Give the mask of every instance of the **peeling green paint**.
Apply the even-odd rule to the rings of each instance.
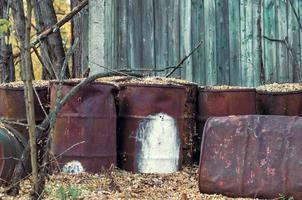
[[[260,0],[114,0],[105,2],[105,43],[104,50],[105,64],[114,68],[126,67],[131,68],[161,68],[176,65],[200,40],[204,41],[203,46],[184,64],[184,68],[176,71],[174,75],[203,84],[212,85],[225,84],[249,86],[260,85],[260,59],[263,59],[266,83],[300,81],[302,76],[302,53],[301,49],[302,39],[302,33],[299,28],[296,18],[288,2],[284,0],[262,0],[262,9],[261,17],[262,35],[272,39],[287,40],[288,47],[283,43],[269,40],[262,38],[262,54],[260,58],[259,52],[257,27],[258,7]],[[298,14],[302,20],[302,0],[292,0]],[[292,49],[295,61],[288,48]],[[164,72],[158,74],[163,76]]]

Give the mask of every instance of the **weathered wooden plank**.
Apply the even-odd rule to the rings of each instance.
[[[287,48],[283,43],[279,42],[274,42],[275,44],[274,43],[276,50],[276,56],[277,76],[276,81],[283,83],[284,82],[288,82],[289,80],[288,61]],[[276,20],[277,26],[275,30],[275,36],[274,34],[275,39],[284,40],[286,39],[287,35],[287,3],[282,0],[277,0],[276,3],[277,6],[276,11]]]
[[[190,53],[192,49],[191,38],[191,1],[180,1],[180,29],[180,58],[184,57]],[[189,57],[183,65],[181,72],[181,76],[186,79],[190,81],[192,81],[193,77],[192,76],[193,72],[192,67],[192,57]]]
[[[228,18],[229,22],[229,33],[228,37],[229,41],[229,48],[230,68],[230,84],[233,85],[241,85],[241,75],[242,75],[241,71],[240,58],[241,56],[240,45],[240,1],[238,0],[232,1],[234,0],[230,1],[229,2],[229,14]]]
[[[142,1],[140,0],[129,0],[129,10],[128,14],[129,19],[128,24],[128,33],[129,37],[128,50],[129,54],[128,55],[129,59],[128,60],[128,66],[131,68],[141,68],[142,64],[142,24],[141,20],[142,16],[141,10],[142,12]]]
[[[299,42],[299,46],[300,62],[299,60],[300,64],[300,69],[299,73],[300,81],[298,82],[302,82],[302,32],[300,29],[299,39],[300,37]],[[298,0],[299,4],[299,8],[298,15],[300,20],[302,20],[302,1],[300,1]]]
[[[154,15],[153,0],[145,0],[143,1],[142,2],[142,26],[141,24],[142,30],[142,65],[141,67],[151,68],[155,67],[154,42],[154,30],[155,24],[154,19]]]
[[[205,7],[204,11],[205,11],[204,15],[205,21],[205,64],[207,68],[207,80],[206,84],[209,85],[215,85],[218,83],[217,76],[217,71],[216,50],[216,27],[215,12],[216,10],[215,5],[215,1],[210,0],[212,1],[205,0],[204,3]]]
[[[252,32],[253,36],[252,41],[252,61],[253,65],[250,67],[253,67],[254,85],[255,86],[261,85],[260,84],[260,64],[261,66],[260,60],[262,56],[262,55],[259,54],[260,50],[259,46],[260,42],[259,39],[262,40],[262,36],[261,34],[259,38],[258,25],[258,20],[260,20],[260,23],[261,28],[263,24],[262,23],[261,16],[262,4],[258,3],[262,0],[252,1],[252,9],[253,15],[251,23],[252,23],[252,27],[253,31]]]
[[[170,0],[168,1],[167,2],[167,9],[168,17],[167,15],[168,25],[168,65],[170,66],[174,66],[179,62],[180,58],[180,22],[179,17],[180,1],[178,0]],[[173,77],[180,77],[181,75],[181,70],[178,70],[174,72]]]
[[[204,4],[202,0],[192,0],[192,4],[191,19],[192,25],[191,29],[192,33],[192,45],[198,44],[201,40],[205,42],[204,23]],[[203,85],[206,83],[205,51],[204,43],[203,43],[201,47],[198,49],[196,53],[192,55],[193,77],[194,81]]]
[[[216,40],[217,52],[216,50],[217,55],[218,81],[219,84],[229,84],[230,82],[230,69],[229,48],[229,38],[225,36],[228,35],[229,30],[228,11],[228,1],[222,0],[216,0],[216,31],[217,29],[216,36]]]
[[[117,35],[117,25],[116,27],[117,13],[116,0],[104,0],[105,2],[105,10],[104,14],[105,20],[104,18],[105,23],[104,27],[105,37],[106,38],[104,43],[105,49],[105,56],[104,54],[105,60],[105,66],[114,69],[118,68],[117,67],[117,39],[116,41]],[[98,44],[97,41],[93,41],[93,39],[89,38],[94,42],[96,46],[100,46],[103,44]],[[103,11],[97,9],[96,11],[94,12],[99,13]],[[92,48],[91,51],[96,51],[97,53],[97,49],[93,50]],[[97,54],[96,52],[96,56],[100,56]],[[99,23],[101,22],[97,22],[95,23]]]
[[[128,21],[128,8],[129,2],[128,0],[119,1],[117,5],[117,20],[118,18],[117,27],[117,40],[114,42],[117,42],[117,68],[127,68],[128,66],[128,25],[127,27]]]
[[[254,70],[257,66],[256,67],[256,63],[252,62],[254,61],[255,52],[253,52],[253,40],[257,38],[256,35],[253,35],[253,29],[255,24],[253,19],[254,15],[253,2],[255,0],[247,0],[245,10],[246,8],[246,24],[245,22],[246,28],[245,48],[246,62],[247,62],[245,66],[246,66],[246,86],[254,86]]]
[[[97,63],[101,65],[104,65],[105,61],[104,60],[105,54],[103,46],[104,46],[104,38],[108,36],[107,35],[104,31],[104,27],[106,23],[104,18],[104,11],[106,12],[107,8],[105,8],[105,0],[93,0],[89,1],[89,33],[88,42],[89,60],[90,61]],[[96,73],[105,71],[105,70],[101,68],[90,62],[89,62],[90,72],[91,75]]]
[[[168,66],[168,18],[167,1],[158,1],[154,0],[154,11],[155,17],[154,15],[155,25],[155,64],[156,68],[162,68]],[[158,73],[158,75],[162,75],[166,73],[164,73]]]
[[[265,75],[265,79],[267,83],[271,83],[277,81],[276,57],[276,42],[270,41],[268,39],[264,39],[264,55],[265,53],[264,59]],[[275,13],[277,1],[273,0],[265,0],[264,3],[264,36],[272,39],[276,39],[276,22],[275,24],[276,17]]]
[[[289,80],[291,82],[296,82],[300,81],[300,75],[299,77],[300,71],[300,50],[299,43],[300,35],[299,37],[300,31],[298,21],[296,15],[295,17],[295,13],[299,14],[299,2],[297,1],[291,0],[292,4],[288,3],[288,21],[287,25],[288,29],[288,43],[289,47],[288,52],[288,61],[289,75],[290,73]]]
[[[246,2],[248,0],[240,0],[240,40],[240,51],[241,49],[240,58],[241,74],[242,80],[241,85],[247,86],[247,76],[248,60],[247,62],[248,55],[246,55],[246,45],[247,41],[246,24],[247,23],[246,16],[246,6],[247,8]]]

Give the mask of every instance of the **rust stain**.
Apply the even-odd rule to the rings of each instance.
[[[6,185],[11,178],[13,174],[18,160],[21,158],[24,147],[26,141],[24,137],[21,134],[14,130],[9,130],[5,127],[1,127],[0,130],[0,180],[1,178],[0,184],[2,184]]]
[[[198,163],[199,159],[201,139],[205,122],[208,118],[218,116],[241,115],[252,114],[256,114],[256,106],[255,99],[256,93],[255,89],[237,89],[219,90],[211,89],[199,88],[198,93],[197,120],[197,137],[194,138],[195,142],[194,147],[194,160]],[[234,123],[238,123],[236,116],[232,116],[228,122],[229,127]],[[236,134],[240,134],[240,129],[236,130]],[[226,145],[228,143],[223,143]]]
[[[7,120],[16,121],[24,123],[26,123],[27,119],[26,118],[26,110],[24,98],[24,90],[21,88],[17,88],[1,87],[0,85],[0,117],[2,117]],[[49,100],[48,99],[48,89],[47,87],[39,88],[36,88],[37,92],[45,110],[48,111]],[[34,95],[34,103],[36,122],[38,123],[42,121],[45,117],[45,115],[37,99],[36,95]],[[27,138],[28,138],[28,133],[26,127],[18,125],[13,125],[13,127],[21,133]]]
[[[129,83],[120,85],[121,89],[119,95],[118,133],[117,137],[118,145],[118,156],[119,166],[123,169],[130,171],[138,172],[140,163],[140,150],[144,144],[141,140],[137,140],[137,138],[143,139],[149,136],[144,134],[150,133],[150,131],[146,131],[139,137],[140,131],[137,131],[143,121],[152,121],[151,116],[156,116],[160,113],[165,113],[166,116],[170,116],[176,123],[177,136],[180,140],[180,148],[181,150],[184,144],[184,139],[183,135],[184,131],[184,119],[186,95],[185,87],[180,86],[149,84],[131,84]],[[183,151],[179,151],[179,159],[177,165],[180,169],[183,157]],[[158,165],[158,169],[164,166]],[[154,160],[154,164],[158,161]],[[156,156],[161,156],[161,153]],[[163,155],[166,152],[162,152]]]
[[[118,89],[114,85],[102,83],[94,83],[86,86],[65,104],[59,114],[55,125],[53,143],[52,149],[55,155],[61,155],[58,159],[60,166],[62,167],[68,162],[75,160],[79,161],[88,172],[98,172],[103,168],[109,168],[112,164],[116,166],[116,108],[115,99]],[[51,108],[53,108],[55,103],[57,86],[56,82],[51,82]],[[67,94],[70,89],[74,87],[76,83],[69,82],[63,84],[62,95]],[[72,145],[76,145],[73,149],[69,149]]]
[[[200,158],[199,181],[199,188],[202,193],[207,193],[212,194],[216,193],[232,197],[246,197],[266,199],[278,198],[280,194],[293,197],[296,199],[302,199],[302,164],[302,150],[301,146],[302,136],[301,132],[302,128],[302,117],[279,116],[247,115],[234,117],[218,117],[210,118],[205,124]],[[217,148],[217,144],[223,144],[228,142],[228,148]],[[235,134],[240,127],[241,134]],[[235,119],[236,123],[229,123]],[[226,142],[225,138],[232,138]],[[234,153],[230,153],[232,148]]]
[[[296,116],[302,116],[302,92],[300,91],[288,92],[269,92],[257,91],[256,97],[257,112],[258,114],[271,115],[277,115]]]

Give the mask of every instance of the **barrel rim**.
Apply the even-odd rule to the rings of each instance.
[[[119,86],[124,87],[140,87],[145,88],[143,87],[153,88],[151,87],[156,88],[164,88],[181,89],[185,89],[186,87],[185,85],[169,83],[165,84],[153,83],[155,84],[151,83],[140,83],[142,84],[138,83],[120,83]]]
[[[216,89],[212,89],[205,87],[199,87],[198,90],[200,92],[218,93],[229,92],[256,92],[256,89],[254,88],[245,88],[239,89],[241,88],[235,89],[224,89],[220,90]]]
[[[260,90],[256,90],[256,93],[260,95],[282,95],[297,94],[302,94],[302,89],[300,90],[293,91],[279,92],[272,92]]]
[[[76,80],[76,81],[71,79],[67,79],[62,81],[63,85],[74,86],[75,86],[80,83],[80,82],[85,79],[80,80]],[[92,82],[88,83],[94,85],[106,85],[111,86],[117,88],[118,88],[118,85],[113,83],[107,82],[92,81]],[[51,88],[53,85],[57,85],[61,82],[58,80],[51,80],[49,84]]]
[[[12,87],[0,85],[0,90],[9,91],[9,90],[16,91],[24,91],[24,87]],[[38,91],[48,90],[47,89],[49,88],[49,84],[48,86],[38,86],[34,88]]]

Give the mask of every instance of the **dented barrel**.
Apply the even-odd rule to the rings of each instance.
[[[21,158],[26,142],[25,138],[20,134],[14,130],[10,130],[6,128],[2,125],[0,125],[0,180],[1,178],[0,183],[6,185],[10,180],[15,170],[16,165],[19,159]]]
[[[198,97],[197,120],[197,136],[194,140],[194,151],[195,149],[194,155],[195,161],[198,161],[200,151],[199,151],[201,139],[205,122],[210,117],[218,116],[239,115],[256,114],[256,108],[255,97],[256,93],[254,88],[246,88],[230,86],[213,86],[208,88],[200,87]]]
[[[302,164],[302,149],[301,145],[302,137],[302,117],[275,116],[253,115],[243,116],[217,117],[209,119],[205,125],[201,148],[199,176],[199,188],[201,193],[216,194],[220,194],[233,197],[248,197],[266,199],[278,198],[282,195],[296,199],[302,199]]]
[[[171,173],[180,170],[183,156],[182,148],[184,140],[182,136],[184,119],[186,92],[183,86],[168,84],[126,83],[120,85],[119,102],[118,127],[118,133],[117,137],[118,145],[118,156],[119,166],[123,169],[129,171],[145,173]]]
[[[19,122],[26,124],[27,120],[26,115],[26,110],[24,98],[24,88],[23,83],[17,82],[13,83],[4,84],[0,85],[0,117],[10,121]],[[38,123],[42,121],[45,117],[43,110],[44,109],[47,112],[49,104],[48,95],[48,86],[47,81],[39,84],[35,83],[34,85],[42,105],[43,105],[43,109],[42,109],[40,104],[36,95],[34,93],[34,105],[36,122]],[[14,123],[13,127],[21,133],[27,138],[29,138],[27,128],[21,125],[15,124]]]
[[[101,83],[95,82],[84,87],[65,104],[58,115],[54,129],[53,143],[52,148],[53,153],[58,157],[58,161],[62,169],[68,162],[77,161],[81,164],[85,171],[92,172],[98,172],[103,168],[109,168],[112,164],[116,166],[116,107],[115,98],[118,90],[116,86],[106,83]],[[53,110],[55,103],[57,90],[58,86],[56,82],[51,82],[51,107]],[[63,83],[62,90],[62,95],[65,95],[78,83],[74,81],[67,81]]]

